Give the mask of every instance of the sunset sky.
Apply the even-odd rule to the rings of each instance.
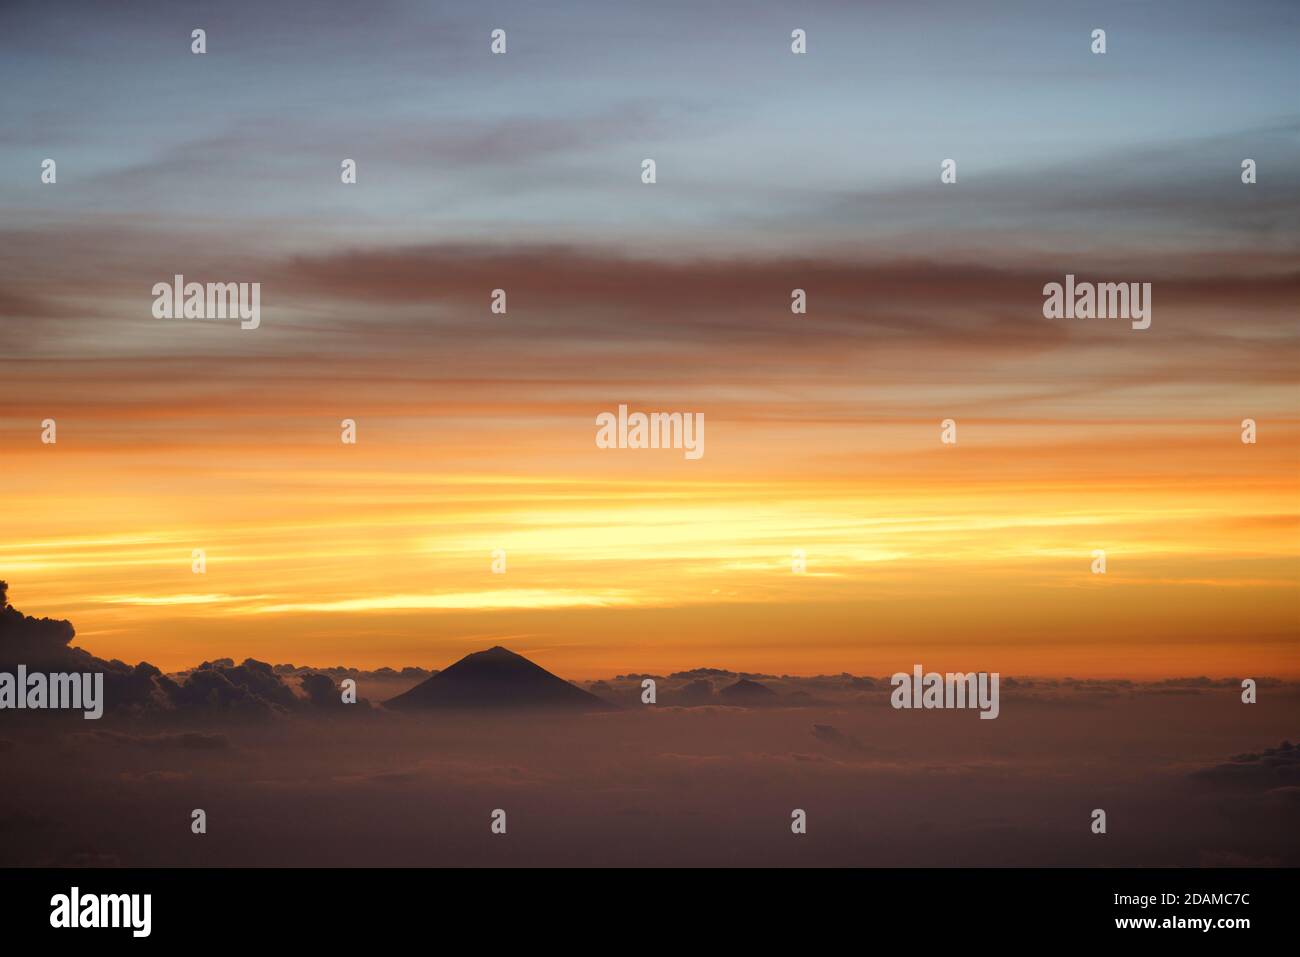
[[[1291,53],[1300,6],[1183,2],[1045,5],[759,3],[744,21],[701,4],[469,5],[315,3],[3,6],[0,21],[0,571],[15,608],[74,622],[79,644],[98,655],[179,669],[217,656],[319,665],[442,667],[466,653],[502,643],[569,678],[711,666],[789,674],[954,669],[1079,676],[1300,675],[1300,69]],[[178,274],[199,282],[261,282],[262,325],[154,319],[151,287]],[[1153,322],[1044,320],[1042,287],[1069,273],[1088,280],[1152,283]],[[705,455],[596,448],[595,416],[618,408],[705,413]],[[790,314],[792,288],[808,290],[808,316]],[[490,55],[489,32],[507,29],[509,53]],[[808,30],[808,55],[790,54],[792,28]],[[1094,27],[1108,30],[1107,55],[1088,53]],[[208,54],[190,54],[192,28],[207,29]],[[940,185],[939,163],[957,159],[958,183]],[[358,184],[339,183],[343,158],[357,160]],[[496,287],[508,291],[508,315],[488,311]],[[940,444],[940,421],[957,421],[957,445]],[[340,443],[342,419],[357,420],[358,444]],[[1244,157],[1257,160],[1259,183],[1240,183]],[[57,184],[40,183],[43,158],[57,160]],[[44,418],[57,420],[57,445],[40,443]],[[645,157],[657,160],[658,183],[640,183]],[[207,574],[191,573],[191,550],[206,550]],[[1258,444],[1240,441],[1246,417],[1258,422]],[[1093,549],[1106,550],[1107,574],[1091,574]],[[807,553],[807,574],[791,574],[793,550]]]

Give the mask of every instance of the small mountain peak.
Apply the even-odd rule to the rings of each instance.
[[[405,708],[555,709],[578,711],[612,710],[608,703],[549,672],[530,660],[501,646],[469,654],[405,693],[387,702],[386,707]]]
[[[733,684],[722,689],[720,694],[726,697],[741,699],[767,699],[776,697],[776,692],[764,684],[745,678],[741,678]]]

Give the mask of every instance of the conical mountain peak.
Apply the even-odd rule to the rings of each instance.
[[[551,673],[528,659],[502,646],[495,646],[486,650],[469,654],[412,689],[386,702],[386,707],[409,710],[429,709],[546,710],[593,711],[613,710],[613,706]]]

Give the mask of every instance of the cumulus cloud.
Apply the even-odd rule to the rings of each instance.
[[[268,663],[247,659],[240,666],[227,665],[223,662],[204,662],[181,683],[165,676],[161,680],[171,703],[181,710],[201,710],[250,715],[285,713],[294,709],[298,702],[297,696]]]
[[[300,666],[289,663],[273,664],[273,670],[280,675],[302,678],[308,675],[325,675],[340,681],[345,678],[379,680],[422,680],[438,673],[438,669],[429,669],[418,667],[405,667],[399,670],[389,667],[382,667],[372,670],[368,670],[344,666],[322,667]],[[223,659],[229,664],[234,665],[229,659]]]
[[[91,657],[85,652],[69,646],[76,633],[70,621],[27,616],[8,603],[6,582],[0,580],[0,666],[22,663],[37,667],[64,665],[72,666]]]
[[[708,667],[703,667],[684,671],[674,672],[668,676],[672,679],[722,678],[737,679],[768,679],[776,677],[768,674],[740,672]]]
[[[330,677],[293,669],[286,674],[273,665],[250,658],[238,664],[228,657],[204,662],[191,671],[169,676],[147,661],[132,665],[120,661],[101,659],[71,644],[76,632],[70,621],[27,616],[7,602],[8,583],[0,581],[0,668],[11,670],[21,663],[30,670],[103,672],[106,711],[119,714],[170,713],[267,717],[342,704]],[[295,690],[300,679],[303,694]],[[358,672],[338,669],[351,675]]]
[[[314,707],[323,710],[360,709],[369,710],[370,702],[367,698],[357,697],[355,704],[344,704],[340,684],[341,679],[337,680],[328,673],[303,673],[299,679],[304,698]]]
[[[1288,740],[1275,747],[1256,752],[1238,754],[1227,762],[1194,771],[1193,776],[1203,781],[1256,790],[1281,789],[1288,794],[1300,787],[1300,750]]]

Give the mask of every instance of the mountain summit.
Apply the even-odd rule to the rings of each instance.
[[[612,705],[558,677],[525,658],[498,645],[486,651],[470,654],[406,692],[385,702],[385,707],[409,710],[433,709],[548,710],[579,712],[615,710]]]
[[[770,687],[749,679],[742,678],[733,684],[723,688],[719,693],[727,703],[745,705],[759,705],[776,703],[777,695]]]

